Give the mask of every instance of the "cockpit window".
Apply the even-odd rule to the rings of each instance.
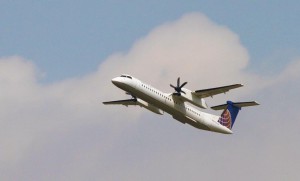
[[[121,75],[120,77],[123,77],[131,79],[133,78],[130,76],[125,75]]]

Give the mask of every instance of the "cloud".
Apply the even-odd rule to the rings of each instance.
[[[145,37],[136,42],[127,54],[114,55],[109,58],[100,66],[100,71],[103,72],[114,70],[126,72],[130,73],[147,80],[151,74],[151,80],[153,84],[163,83],[168,84],[170,80],[175,81],[177,76],[182,76],[191,82],[200,80],[205,81],[204,84],[218,84],[206,80],[205,77],[216,77],[220,83],[229,82],[230,79],[236,79],[241,70],[246,67],[248,60],[248,55],[246,49],[240,44],[238,36],[225,27],[214,24],[206,17],[198,13],[193,13],[184,16],[177,21],[164,24],[156,28]],[[160,86],[165,88],[165,85]]]
[[[249,57],[247,51],[240,42],[238,36],[226,27],[216,24],[200,13],[190,13],[173,22],[169,22],[155,28],[146,36],[136,41],[128,52],[113,54],[101,63],[97,71],[83,76],[44,85],[39,82],[41,75],[39,70],[32,62],[21,57],[5,57],[0,59],[0,118],[0,153],[1,169],[6,172],[0,176],[4,180],[94,180],[100,178],[107,180],[142,180],[165,179],[180,180],[184,179],[193,180],[199,179],[199,173],[205,180],[234,179],[253,180],[252,173],[258,175],[260,180],[284,178],[276,176],[286,174],[287,178],[294,178],[298,162],[292,162],[288,166],[291,170],[285,169],[275,161],[285,153],[284,159],[280,159],[280,163],[287,163],[286,160],[298,159],[286,154],[294,154],[294,150],[299,150],[299,144],[294,142],[292,146],[282,138],[287,138],[296,142],[298,122],[292,122],[296,126],[291,128],[286,124],[281,123],[283,119],[293,120],[293,114],[300,116],[296,111],[298,99],[294,97],[299,89],[299,59],[294,60],[278,75],[267,77],[247,72]],[[167,92],[173,92],[168,83],[174,83],[178,76],[189,82],[187,88],[198,89],[234,83],[247,83],[247,89],[210,101],[220,101],[231,96],[247,98],[258,97],[262,103],[261,108],[249,109],[241,113],[240,119],[244,121],[235,125],[236,135],[227,136],[200,131],[172,120],[169,116],[159,117],[139,108],[130,108],[102,106],[101,102],[105,100],[124,98],[126,95],[111,84],[110,79],[126,72]],[[281,114],[282,108],[290,114]],[[283,150],[279,145],[285,145]],[[284,108],[289,104],[289,109]]]

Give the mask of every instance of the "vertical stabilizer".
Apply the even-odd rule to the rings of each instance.
[[[221,124],[226,127],[230,129],[232,129],[233,126],[236,118],[238,114],[238,113],[241,108],[234,106],[232,102],[231,101],[227,101],[227,105],[220,117],[218,121]]]
[[[232,129],[233,126],[237,116],[239,112],[240,109],[241,111],[241,107],[253,106],[260,105],[254,101],[250,102],[240,102],[236,103],[229,101],[227,101],[227,103],[222,105],[211,107],[212,109],[216,110],[220,110],[224,109],[224,110],[219,119],[218,122],[222,125],[230,129]]]

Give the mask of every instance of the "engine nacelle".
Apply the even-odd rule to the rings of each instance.
[[[164,112],[160,109],[156,107],[151,104],[149,104],[149,103],[142,100],[138,98],[137,97],[137,102],[140,106],[145,108],[152,112],[156,113],[157,114],[163,115]]]
[[[182,88],[182,90],[187,94],[181,93],[181,98],[185,101],[189,102],[194,105],[205,109],[208,108],[208,107],[205,100],[202,98],[200,98],[192,93],[193,92],[185,88]]]

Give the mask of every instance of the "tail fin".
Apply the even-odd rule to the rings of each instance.
[[[235,103],[230,101],[227,101],[227,104],[225,104],[217,106],[211,107],[212,109],[216,110],[220,110],[224,109],[224,110],[219,119],[218,122],[224,126],[230,129],[232,129],[233,126],[236,118],[238,114],[239,110],[241,110],[241,107],[254,106],[259,105],[258,103],[254,101],[250,102],[239,102]]]

